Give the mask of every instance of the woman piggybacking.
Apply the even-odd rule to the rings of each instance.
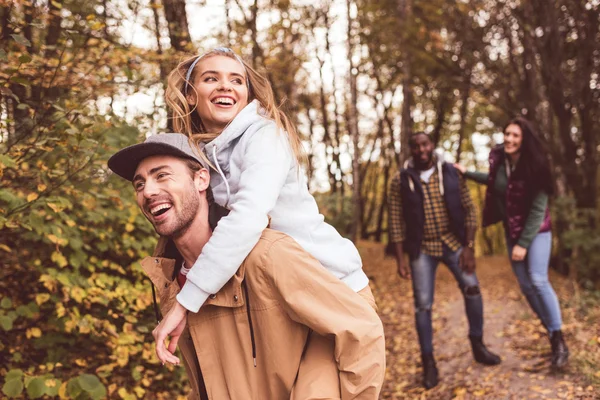
[[[211,172],[212,186],[216,202],[230,209],[230,213],[220,221],[211,238],[187,276],[187,281],[177,299],[184,307],[193,312],[197,311],[209,295],[216,292],[229,280],[257,242],[270,221],[270,227],[288,234],[333,274],[357,292],[368,287],[368,278],[362,270],[362,262],[355,246],[324,221],[313,197],[308,191],[305,178],[299,171],[299,162],[302,158],[301,144],[296,129],[285,114],[275,106],[273,91],[268,81],[261,76],[229,49],[220,48],[184,61],[170,74],[166,100],[171,108],[174,128],[192,138],[214,168]]]

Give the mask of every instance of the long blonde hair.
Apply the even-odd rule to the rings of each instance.
[[[186,134],[198,149],[201,143],[207,143],[219,136],[222,132],[207,132],[201,119],[196,110],[196,106],[190,107],[186,97],[186,91],[191,90],[197,94],[193,84],[195,76],[196,65],[199,58],[203,59],[215,56],[223,56],[231,58],[241,63],[245,69],[249,86],[249,103],[256,98],[264,111],[262,114],[275,122],[278,129],[287,132],[292,151],[297,161],[301,163],[306,158],[297,129],[288,117],[275,102],[274,92],[269,81],[228,48],[218,48],[198,56],[189,57],[180,63],[169,75],[167,81],[167,87],[165,96],[167,105],[171,108],[173,127],[175,132]],[[194,69],[186,81],[186,76],[192,64]]]

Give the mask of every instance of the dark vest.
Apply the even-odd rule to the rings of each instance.
[[[423,189],[420,179],[420,171],[411,168],[401,170],[400,177],[400,189],[402,200],[402,209],[406,228],[405,237],[403,244],[403,248],[408,254],[411,260],[419,256],[424,233],[424,226],[425,220],[423,200]],[[461,243],[464,243],[466,239],[465,216],[465,211],[461,201],[461,192],[459,176],[457,170],[451,165],[447,163],[443,163],[441,172],[443,177],[444,199],[449,218],[451,232],[455,234]],[[412,181],[414,190],[411,189],[410,181]],[[430,182],[429,185],[436,184],[439,182]]]
[[[508,179],[505,199],[506,213],[506,219],[504,222],[508,237],[512,244],[516,243],[519,239],[524,229],[526,221],[537,193],[531,189],[535,186],[526,181],[519,168],[517,168]],[[489,171],[487,187],[483,213],[483,228],[501,221],[501,219],[495,209],[494,204],[494,196],[496,195],[494,191],[495,183],[499,168],[504,166],[505,160],[503,145],[499,145],[491,150],[489,157]],[[551,221],[549,209],[547,206],[544,219],[540,227],[539,232],[546,232],[551,230]]]

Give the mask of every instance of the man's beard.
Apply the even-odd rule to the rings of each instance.
[[[155,231],[160,235],[174,239],[182,236],[189,228],[193,222],[199,210],[200,202],[200,198],[198,192],[194,189],[193,185],[190,185],[190,190],[185,193],[180,204],[181,206],[181,210],[175,210],[175,206],[171,207],[174,214],[168,218],[171,220],[166,223],[155,225],[153,224]]]
[[[433,153],[430,153],[425,161],[424,161],[419,157],[414,157],[413,155],[413,160],[414,166],[418,169],[426,169],[431,166],[433,157]]]

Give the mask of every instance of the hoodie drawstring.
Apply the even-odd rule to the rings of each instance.
[[[227,198],[224,206],[227,207],[230,199],[230,188],[226,178],[223,172],[222,171],[217,159],[216,152],[216,145],[215,147],[214,145],[212,150],[214,163],[216,167],[218,172],[222,178],[226,186]]]
[[[250,309],[250,305],[248,291],[245,281],[243,281],[242,284],[244,290],[246,302],[247,313],[250,331],[251,340],[252,348],[252,354],[254,365],[255,368],[257,366],[256,355],[256,347],[253,327]]]
[[[157,302],[155,289],[154,284],[150,280],[152,291],[153,303],[156,320],[159,325],[160,323],[160,316]]]

